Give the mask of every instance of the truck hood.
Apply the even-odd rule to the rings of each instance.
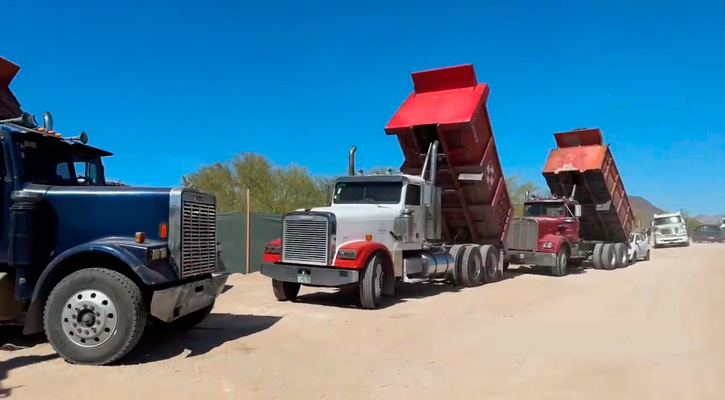
[[[342,221],[359,221],[382,220],[388,220],[392,221],[397,215],[397,208],[393,208],[385,205],[365,204],[351,204],[349,205],[336,205],[333,207],[319,207],[313,208],[309,211],[326,212],[334,214],[339,224]]]
[[[686,230],[686,228],[685,224],[681,223],[673,223],[675,224],[671,224],[661,225],[655,226],[653,230],[656,232],[661,232],[664,230],[670,231],[673,233],[677,233],[681,230]]]
[[[165,240],[160,238],[160,224],[169,221],[169,204],[171,188],[118,187],[114,186],[82,186],[76,187],[46,186],[44,191],[39,187],[25,189],[44,195],[44,200],[41,207],[41,226],[54,236],[47,238],[49,246],[56,255],[74,246],[107,237],[134,237],[136,232],[144,232],[148,240]]]
[[[372,235],[372,240],[378,242],[385,244],[388,248],[392,248],[393,244],[393,239],[391,233],[394,228],[394,222],[399,213],[399,209],[395,206],[368,204],[352,204],[348,205],[336,205],[332,207],[317,207],[309,210],[313,212],[328,212],[335,215],[337,232],[336,235],[337,245],[339,246],[349,242],[364,240],[367,235]]]

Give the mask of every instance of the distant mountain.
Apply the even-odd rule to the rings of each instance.
[[[638,220],[642,227],[646,227],[650,226],[654,214],[662,214],[668,212],[664,210],[655,206],[650,202],[642,197],[629,195],[628,197],[634,213],[637,220]]]
[[[698,215],[694,217],[696,219],[705,224],[720,224],[722,218],[723,218],[722,214],[716,215],[718,214],[714,215]]]

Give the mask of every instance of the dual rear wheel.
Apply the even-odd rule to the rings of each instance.
[[[629,265],[629,257],[627,247],[624,243],[597,243],[594,247],[592,259],[592,262],[595,269],[613,270],[617,268],[623,268]]]

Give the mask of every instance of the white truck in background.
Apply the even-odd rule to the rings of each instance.
[[[674,245],[685,246],[690,246],[685,217],[678,211],[673,213],[657,214],[653,215],[652,229],[654,240],[654,247],[657,248]]]

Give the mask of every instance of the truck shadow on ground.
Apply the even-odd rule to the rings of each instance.
[[[381,304],[378,309],[384,309],[393,305],[405,302],[411,299],[420,299],[449,292],[457,292],[465,288],[454,286],[448,283],[435,282],[415,283],[407,283],[397,282],[395,288],[395,295],[391,296],[384,296]],[[352,286],[347,288],[342,288],[335,292],[318,292],[310,293],[298,296],[296,302],[301,303],[327,306],[350,309],[361,309],[359,302],[359,294],[356,286]]]
[[[3,382],[8,376],[9,371],[46,361],[52,360],[59,357],[55,354],[50,354],[48,355],[25,355],[12,358],[4,361],[0,361],[0,398],[8,398],[12,393],[13,389],[16,389],[20,387],[4,387]]]
[[[157,362],[175,357],[189,351],[187,358],[202,355],[226,343],[260,332],[269,328],[279,321],[282,317],[272,316],[242,315],[220,313],[211,313],[206,320],[192,329],[184,331],[149,325],[139,343],[134,350],[118,362],[119,365],[136,365]],[[241,345],[241,351],[253,351],[254,349]],[[235,350],[239,350],[238,346]]]
[[[553,275],[552,274],[550,269],[546,267],[534,267],[521,265],[516,267],[511,267],[506,271],[504,273],[504,280],[523,275],[533,275],[544,276],[554,278],[560,278]],[[578,275],[586,273],[589,267],[579,266],[567,268],[567,275]]]

